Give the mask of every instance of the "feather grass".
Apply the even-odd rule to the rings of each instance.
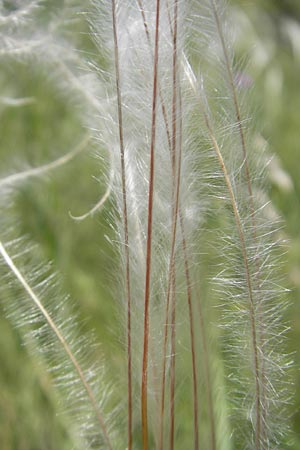
[[[55,49],[60,48],[60,56],[68,53],[69,47],[46,35],[52,63],[58,60],[56,75],[60,89],[67,84],[69,93],[84,105],[83,123],[88,125],[101,153],[109,152],[109,167],[106,193],[90,211],[77,219],[83,219],[95,213],[109,196],[113,199],[113,210],[108,217],[115,234],[114,245],[119,255],[119,312],[126,350],[126,389],[127,407],[122,411],[127,423],[127,447],[162,450],[179,448],[177,441],[183,421],[193,423],[185,441],[193,450],[225,448],[222,439],[224,433],[233,434],[232,448],[259,450],[279,449],[284,426],[279,429],[275,423],[286,397],[286,387],[283,379],[289,361],[280,355],[284,327],[281,323],[283,305],[273,275],[276,264],[273,254],[277,246],[276,227],[267,221],[265,196],[263,192],[264,160],[255,147],[255,133],[242,97],[244,93],[235,80],[236,66],[224,4],[220,1],[144,0],[94,0],[89,17],[92,37],[106,68],[86,61],[72,50],[64,62],[55,56]],[[58,384],[78,386],[73,407],[81,411],[88,404],[88,421],[82,422],[80,435],[86,448],[118,449],[124,447],[123,426],[115,423],[110,412],[104,420],[106,389],[104,380],[78,360],[81,350],[89,345],[67,331],[59,313],[62,307],[42,304],[38,291],[48,297],[41,287],[55,283],[44,274],[24,274],[8,250],[16,243],[0,244],[2,259],[11,275],[22,288],[33,305],[32,311],[24,304],[12,314],[19,317],[19,324],[34,325],[33,334],[46,351],[63,353],[53,371],[61,372],[62,361],[67,360],[68,371],[58,375]],[[198,278],[209,275],[201,266],[201,251],[197,246],[215,207],[222,215],[222,228],[214,233],[214,246],[223,267],[215,280],[221,287],[215,301],[222,310],[220,342],[213,338],[208,321],[213,307],[204,297]],[[78,152],[77,147],[73,152],[47,165],[0,180],[0,188],[40,175],[65,163]],[[235,414],[227,430],[222,429],[217,394],[217,382],[224,373],[213,374],[214,367],[226,365],[224,404]],[[31,39],[17,43],[9,35],[0,49],[6,55],[33,53],[32,45],[43,50],[45,39]],[[13,24],[27,16],[26,7],[10,19]],[[118,392],[120,405],[125,392]],[[52,310],[58,313],[58,324],[52,314]]]
[[[56,386],[66,398],[64,409],[70,408],[72,412],[72,420],[77,422],[77,436],[86,448],[93,448],[94,444],[101,448],[112,448],[109,427],[103,417],[104,399],[106,395],[102,373],[103,368],[96,368],[96,364],[91,362],[92,353],[88,355],[88,349],[91,345],[91,339],[85,341],[83,337],[75,335],[74,312],[68,311],[66,298],[62,303],[50,306],[42,304],[38,291],[46,297],[49,284],[53,294],[56,283],[53,273],[46,277],[45,268],[36,268],[33,274],[28,275],[29,283],[25,278],[9,254],[6,248],[15,249],[21,244],[21,248],[25,245],[15,241],[7,243],[6,247],[0,242],[0,251],[2,260],[7,267],[8,274],[14,277],[24,292],[26,296],[19,295],[19,304],[13,302],[6,306],[7,313],[17,326],[22,328],[27,335],[27,341],[36,341],[35,349],[39,350],[50,365],[49,369],[54,377]],[[22,260],[25,253],[22,249],[14,259]],[[97,387],[100,377],[102,377],[102,393]],[[82,355],[82,348],[85,348],[85,356]],[[35,290],[30,286],[35,285]],[[77,418],[74,412],[77,411]]]

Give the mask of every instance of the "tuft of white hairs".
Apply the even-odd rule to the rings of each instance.
[[[280,363],[280,348],[282,337],[280,319],[284,305],[279,301],[281,293],[272,277],[276,263],[272,256],[278,244],[276,224],[270,224],[266,212],[267,203],[263,194],[264,158],[254,144],[256,133],[244,100],[249,88],[241,83],[244,68],[235,64],[230,27],[223,2],[213,0],[195,1],[95,1],[92,27],[97,45],[110,62],[112,74],[106,74],[110,112],[98,127],[98,137],[111,151],[115,175],[112,191],[116,204],[116,227],[124,276],[122,284],[125,330],[128,348],[129,422],[129,449],[131,444],[132,421],[140,420],[144,450],[148,448],[149,434],[160,450],[168,441],[171,449],[174,445],[174,391],[179,387],[176,349],[182,333],[190,330],[191,373],[194,449],[199,448],[201,439],[199,377],[206,373],[205,395],[209,400],[205,409],[210,419],[210,446],[217,447],[216,414],[212,407],[215,389],[211,382],[206,332],[202,329],[202,360],[197,359],[195,328],[203,328],[203,322],[196,315],[196,308],[204,308],[196,291],[194,276],[198,259],[195,243],[205,228],[202,223],[223,203],[224,227],[215,231],[215,238],[224,244],[216,246],[222,259],[222,267],[215,281],[221,284],[218,300],[222,313],[223,337],[227,343],[224,349],[228,394],[233,400],[232,413],[236,424],[233,441],[238,447],[259,450],[278,447],[280,440],[279,426],[273,424],[283,406],[281,391],[285,362]],[[183,331],[177,316],[186,318]],[[234,382],[228,375],[234,371]]]

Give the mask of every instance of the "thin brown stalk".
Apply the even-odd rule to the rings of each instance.
[[[15,265],[13,261],[10,257],[0,240],[0,252],[5,262],[41,313],[61,344],[65,352],[69,358],[82,383],[93,408],[95,413],[109,450],[112,450],[112,446],[108,434],[103,418],[98,406],[98,403],[95,397],[92,389],[84,374],[84,372],[76,357],[72,351],[68,343],[48,312],[42,304],[38,297],[27,282],[23,275]]]
[[[172,304],[171,311],[171,353],[170,376],[170,444],[169,446],[170,450],[174,449],[175,423],[175,377],[176,349],[176,286],[175,271],[175,267],[172,270],[172,279],[171,306]],[[173,264],[175,265],[175,260]]]
[[[172,22],[171,18],[170,9],[169,1],[167,0],[166,1],[166,7],[168,16],[168,20],[169,24],[170,32],[174,39],[174,34]]]
[[[169,310],[170,304],[170,287],[169,285],[167,292],[166,313],[165,311],[166,325],[164,334],[163,351],[163,362],[162,377],[161,398],[160,421],[160,426],[159,449],[162,450],[163,446],[163,422],[165,406],[165,389],[166,357],[166,352],[168,336]],[[196,365],[195,348],[194,327],[192,319],[192,311],[190,310],[190,328],[192,347],[193,380],[194,402],[194,424],[195,444],[195,448],[198,449],[198,406],[197,383]],[[163,116],[165,124],[170,153],[172,155],[171,134],[169,128],[164,101],[160,85],[159,86],[159,94],[161,102]],[[141,12],[146,33],[149,45],[151,48],[150,36],[146,19],[144,8],[141,0],[137,0]],[[191,309],[191,285],[189,280],[187,280],[187,286],[189,286],[188,300],[189,306]],[[174,40],[174,35],[170,15],[169,13],[169,19],[170,31]],[[185,237],[184,224],[182,220],[181,227],[181,232],[185,242]],[[173,174],[176,170],[174,160],[174,156],[171,156],[173,163]],[[179,203],[179,213],[181,216],[181,209]],[[189,277],[188,270],[185,275]],[[214,442],[214,437],[212,437],[212,441]],[[172,136],[175,136],[174,131]],[[185,263],[187,266],[187,259]],[[182,130],[181,135],[182,137]]]
[[[162,450],[163,446],[164,426],[165,400],[166,370],[167,347],[169,327],[169,315],[170,303],[172,304],[171,313],[171,325],[172,329],[171,336],[171,364],[170,371],[171,375],[170,394],[170,445],[172,445],[174,433],[174,400],[175,374],[175,310],[175,287],[176,283],[175,276],[175,260],[174,256],[177,222],[177,213],[175,213],[176,207],[174,204],[175,196],[174,194],[176,182],[176,136],[174,132],[174,126],[176,132],[176,115],[174,118],[174,112],[176,112],[176,98],[173,91],[172,112],[172,139],[170,139],[169,146],[171,158],[172,168],[172,232],[171,253],[170,257],[166,305],[165,316],[165,323],[163,349],[163,354],[162,358],[163,362],[161,389],[160,425],[159,449]],[[169,135],[167,122],[165,119],[165,126]]]
[[[188,259],[187,246],[185,234],[184,223],[180,207],[179,190],[180,177],[182,153],[182,104],[181,93],[179,93],[180,126],[179,137],[179,146],[178,177],[176,199],[176,204],[178,208],[182,238],[185,273],[187,289],[187,295],[189,314],[190,331],[191,349],[192,360],[193,398],[194,433],[194,449],[198,450],[199,448],[198,418],[199,414],[198,409],[198,379],[197,375],[196,352],[195,339],[193,315],[192,298],[192,291],[190,273]],[[212,432],[214,436],[214,427],[213,425]],[[214,437],[212,437],[212,441],[214,441]]]
[[[177,133],[177,100],[178,82],[177,77],[178,79],[177,54],[177,41],[178,19],[178,0],[174,0],[174,30],[172,34],[173,42],[172,68],[172,74],[173,78],[172,83],[173,88],[172,99],[172,149],[171,147],[172,165],[174,174],[175,176],[176,160],[176,155]],[[177,186],[179,182],[179,178],[177,179]]]
[[[160,405],[160,412],[161,410],[160,419],[160,424],[159,449],[162,450],[163,444],[163,422],[165,403],[165,383],[166,361],[166,351],[168,335],[168,328],[167,324],[169,323],[169,309],[170,297],[168,292],[167,296],[166,309],[165,317],[166,315],[166,325],[164,334],[163,353],[163,367],[162,388],[162,393]],[[171,137],[165,105],[160,84],[158,79],[158,85],[159,95],[165,126],[168,144],[171,153]],[[149,30],[143,5],[142,0],[137,0],[138,5],[142,16],[144,27],[150,51],[151,51],[151,40]]]
[[[179,210],[180,228],[181,228],[182,242],[184,262],[185,273],[187,292],[187,297],[189,314],[190,334],[192,364],[193,395],[193,405],[194,427],[194,450],[199,450],[199,445],[198,418],[199,414],[198,407],[198,378],[197,374],[196,353],[195,339],[194,324],[193,316],[192,295],[192,287],[190,273],[186,239],[185,232],[184,222],[181,210]],[[180,147],[182,147],[182,113],[180,119]],[[182,100],[180,95],[180,111],[182,111]],[[212,432],[214,435],[214,427],[212,427]],[[200,322],[200,327],[204,326]],[[213,442],[214,440],[213,436],[212,438]],[[182,152],[180,150],[180,155]],[[208,388],[211,386],[209,384]]]
[[[219,35],[225,60],[225,63],[232,95],[238,128],[241,141],[242,150],[243,152],[244,164],[250,203],[252,220],[254,220],[255,211],[254,204],[253,193],[252,189],[250,171],[249,167],[247,151],[246,146],[246,141],[242,124],[240,108],[236,89],[232,70],[227,49],[220,19],[215,2],[215,0],[211,0],[214,15],[218,33]]]
[[[166,373],[166,355],[167,351],[168,331],[169,318],[170,298],[170,287],[168,282],[167,295],[166,307],[165,316],[166,320],[165,321],[165,325],[163,345],[163,354],[162,358],[163,363],[162,372],[161,393],[160,414],[160,421],[159,430],[160,428],[159,437],[159,450],[163,450],[164,423],[165,403],[165,395]],[[171,273],[171,268],[170,271]]]
[[[203,312],[200,297],[198,292],[197,294],[198,300],[196,303],[197,305],[202,343],[204,364],[205,376],[205,380],[207,388],[207,396],[208,414],[210,423],[211,437],[211,450],[216,450],[216,437],[215,422],[213,402],[212,391],[212,385],[210,369],[210,360],[204,323]]]
[[[186,280],[187,292],[187,296],[189,312],[190,331],[191,349],[192,360],[193,382],[194,418],[194,449],[198,450],[199,448],[198,416],[199,415],[198,408],[198,387],[197,372],[196,357],[195,338],[193,317],[192,296],[192,289],[190,272],[188,260],[187,245],[184,230],[184,223],[183,219],[182,214],[179,214],[182,233],[182,240],[184,259],[185,274]],[[214,434],[214,426],[212,429]],[[202,326],[202,324],[199,325]]]
[[[188,297],[189,315],[192,357],[193,385],[194,415],[194,446],[195,450],[198,450],[199,446],[198,419],[198,399],[197,376],[195,341],[194,330],[190,279],[188,267],[187,253],[185,250],[184,253],[185,273],[188,289]],[[177,66],[178,62],[177,49],[178,8],[178,0],[175,0],[174,7],[174,25],[172,28],[172,22],[169,13],[169,19],[170,31],[173,38],[173,92],[172,115],[172,131],[173,139],[171,152],[171,156],[174,166],[176,166],[175,152],[176,146],[176,112],[177,106],[176,101],[177,89],[177,84],[180,85],[177,80]],[[175,224],[177,225],[177,215],[179,214],[183,244],[186,251],[186,244],[184,226],[180,205],[180,201],[179,197],[180,187],[181,160],[182,156],[182,104],[181,93],[179,93],[180,134],[179,143],[178,171],[177,180],[177,188],[175,204],[175,216],[176,220]],[[171,430],[170,450],[173,450],[174,440],[174,425],[172,432]],[[175,347],[171,351],[175,359]],[[174,398],[171,398],[171,405],[174,405]],[[173,396],[175,392],[171,390]],[[175,315],[175,311],[171,313]]]
[[[145,296],[144,305],[144,336],[143,353],[142,376],[141,401],[142,436],[143,450],[148,450],[148,424],[147,401],[148,375],[148,359],[149,337],[149,313],[150,293],[151,271],[152,237],[153,215],[154,174],[155,153],[156,133],[157,98],[158,78],[159,37],[160,4],[160,0],[156,0],[156,14],[155,37],[154,63],[153,74],[153,85],[151,137],[150,150],[150,163],[149,186],[148,209],[147,243],[146,264]]]
[[[180,204],[179,201],[179,215],[181,219],[181,233],[185,248],[184,255],[186,269],[185,273],[187,285],[189,310],[190,329],[192,352],[193,378],[194,415],[195,450],[199,449],[198,424],[198,403],[197,380],[196,357],[195,347],[194,326],[193,321],[191,285],[188,263],[184,225]],[[168,335],[168,330],[170,302],[170,285],[167,291],[166,313],[165,311],[166,325],[164,334],[163,351],[162,387],[161,390],[160,425],[159,450],[162,450],[163,446],[163,421],[165,406],[165,384],[166,362],[166,354]],[[170,155],[172,155],[172,147],[171,138],[165,105],[160,84],[158,81],[159,94],[166,131]],[[138,5],[141,13],[149,46],[151,49],[151,44],[150,35],[142,0],[137,0]],[[214,450],[215,450],[215,433],[214,418],[211,417],[212,448]],[[172,25],[168,8],[168,14],[170,30],[171,34],[174,40],[173,26]],[[174,164],[174,158],[170,157],[173,159],[173,171],[176,171]],[[209,385],[207,390],[210,390]]]
[[[116,83],[118,114],[118,120],[121,166],[122,189],[123,211],[124,232],[125,268],[126,300],[127,300],[127,360],[128,406],[128,450],[132,449],[132,378],[132,360],[131,337],[131,298],[130,275],[129,235],[128,226],[127,196],[126,187],[125,147],[124,144],[123,127],[122,100],[120,82],[119,52],[118,47],[117,23],[116,14],[116,4],[115,0],[112,0],[112,17],[113,25],[114,47],[116,81]]]
[[[170,257],[166,305],[165,318],[166,316],[165,324],[163,348],[163,364],[162,373],[161,396],[160,421],[160,427],[159,448],[162,450],[163,446],[163,437],[165,402],[166,366],[166,356],[168,336],[169,311],[171,298],[171,342],[170,391],[170,450],[174,445],[175,413],[174,407],[175,405],[174,399],[175,391],[175,343],[176,327],[175,323],[176,313],[176,298],[175,287],[176,283],[175,274],[175,246],[177,230],[177,223],[179,204],[180,181],[181,163],[181,154],[179,156],[177,177],[176,174],[176,158],[177,136],[177,92],[178,88],[177,83],[177,21],[178,7],[177,0],[175,0],[174,7],[174,24],[175,30],[172,35],[173,43],[173,79],[172,83],[173,88],[172,99],[172,137],[170,149],[172,169],[172,236]]]
[[[164,101],[161,87],[159,81],[158,82],[158,87],[160,102],[162,110],[163,118],[164,118],[165,126],[167,137],[169,147],[171,148],[171,139],[169,127],[168,122],[167,113]],[[143,5],[142,0],[137,0],[138,5],[142,16],[144,26],[147,39],[150,50],[151,50],[151,40],[147,22],[145,12]]]
[[[171,352],[170,383],[170,450],[174,449],[175,412],[175,365],[176,345],[175,341],[176,333],[176,277],[175,272],[176,268],[175,257],[175,246],[177,230],[177,225],[179,205],[180,186],[181,166],[181,145],[180,148],[180,153],[178,156],[178,172],[176,178],[176,159],[177,137],[177,126],[178,114],[177,110],[178,80],[177,53],[177,39],[178,17],[178,0],[174,0],[174,30],[172,34],[173,40],[172,70],[173,74],[172,87],[173,87],[172,100],[172,142],[171,153],[173,172],[173,194],[172,192],[174,214],[173,212],[173,234],[171,256],[171,279],[172,291],[171,326]]]

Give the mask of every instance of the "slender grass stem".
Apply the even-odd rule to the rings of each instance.
[[[190,330],[192,350],[193,380],[194,415],[194,421],[195,449],[199,448],[198,423],[198,403],[197,380],[196,358],[194,330],[191,293],[191,286],[188,263],[185,234],[180,204],[180,201],[178,206],[181,219],[181,233],[185,248],[184,254],[185,262],[185,276],[187,277],[188,295]],[[159,449],[162,450],[163,446],[163,435],[165,402],[166,355],[168,336],[168,330],[170,302],[170,285],[168,286],[165,318],[166,316],[166,325],[164,333],[163,350],[163,364],[162,373],[161,396],[160,418]],[[173,178],[176,171],[175,157],[175,153],[172,149],[174,146],[174,142],[171,142],[171,138],[164,99],[159,81],[158,83],[159,94],[168,142],[173,168]],[[151,50],[151,42],[149,30],[142,0],[137,0],[138,5],[141,12],[146,35],[150,50]],[[170,30],[173,41],[173,49],[175,47],[177,39],[177,18],[176,20],[176,34],[173,29],[168,3],[168,15]],[[176,126],[176,121],[174,119],[176,108],[176,98],[172,103],[173,116],[172,127]],[[177,47],[173,57],[173,64],[177,64]],[[215,436],[214,425],[212,425],[212,442],[215,442]],[[176,74],[173,69],[173,86],[176,86]],[[182,117],[180,117],[181,128],[180,135],[182,140]],[[173,138],[176,138],[176,130],[173,129]],[[178,10],[178,4],[174,7]],[[214,423],[213,417],[210,422]],[[177,17],[178,11],[175,12]],[[181,104],[181,95],[180,102]]]
[[[161,394],[160,408],[159,443],[159,449],[162,450],[163,446],[163,431],[164,421],[165,399],[165,384],[166,362],[166,353],[168,337],[169,310],[170,297],[169,292],[169,288],[168,286],[167,300],[166,304],[165,319],[165,325],[163,347],[163,360]],[[158,79],[158,85],[159,95],[165,126],[168,144],[171,154],[171,135],[168,122],[167,113],[160,84]],[[149,48],[149,49],[153,58],[151,40],[147,21],[143,5],[142,0],[137,0],[138,5],[142,16],[144,27]]]
[[[178,159],[178,171],[176,175],[176,171],[177,129],[178,113],[181,114],[181,111],[177,112],[178,80],[177,53],[177,37],[178,15],[178,0],[174,0],[174,30],[172,34],[173,39],[172,70],[173,74],[172,87],[172,143],[171,151],[173,178],[174,180],[172,190],[173,208],[173,235],[171,253],[171,284],[172,288],[171,303],[171,342],[170,393],[170,450],[173,450],[174,446],[175,414],[175,369],[176,347],[176,343],[175,339],[176,335],[176,273],[175,250],[175,245],[176,241],[180,190],[181,164],[181,156],[182,148],[180,144]]]
[[[160,5],[160,0],[156,0],[156,13],[155,36],[154,66],[153,71],[153,88],[152,107],[150,157],[149,191],[148,204],[147,248],[146,259],[145,301],[144,302],[144,336],[143,353],[142,376],[141,403],[142,431],[143,450],[148,450],[148,425],[147,404],[148,372],[148,359],[149,337],[149,314],[150,292],[151,271],[152,237],[153,215],[154,174],[156,130],[157,100],[158,80],[159,37]]]
[[[127,307],[127,357],[128,401],[128,450],[132,450],[132,372],[131,327],[131,297],[130,274],[129,236],[128,223],[127,198],[126,185],[125,149],[124,143],[123,128],[122,101],[120,82],[120,75],[119,58],[116,11],[116,4],[115,0],[112,0],[112,19],[113,25],[114,47],[116,83],[118,114],[118,122],[119,134],[121,167],[122,189],[123,211],[124,232],[125,264],[125,278]]]
[[[199,450],[199,443],[198,418],[199,414],[198,407],[198,378],[197,374],[196,351],[195,342],[194,321],[193,317],[192,294],[192,289],[187,248],[187,244],[186,240],[184,222],[179,203],[179,216],[182,239],[182,243],[184,266],[187,290],[187,296],[189,315],[189,325],[191,349],[192,363],[193,396],[193,408],[194,430],[194,449]],[[182,138],[183,134],[182,125],[182,98],[180,93],[179,99],[180,107],[180,163],[181,165],[182,145]],[[202,327],[204,323],[200,323],[200,327]],[[214,433],[214,427],[212,427],[212,433]],[[202,333],[204,334],[204,329],[202,329]]]
[[[245,170],[251,210],[252,220],[254,220],[255,212],[251,179],[250,171],[246,146],[246,141],[242,124],[242,117],[237,94],[232,70],[222,27],[218,11],[216,5],[215,0],[211,0],[212,7],[217,29],[221,43],[222,49],[224,55],[226,68],[233,100],[237,123],[238,128],[240,137],[243,154]]]
[[[163,117],[164,119],[167,138],[169,148],[171,149],[171,138],[166,109],[165,103],[163,97],[161,86],[158,79],[158,86],[160,102],[162,110]],[[144,27],[148,43],[150,52],[152,48],[151,44],[151,40],[149,30],[143,5],[142,0],[137,0],[138,5],[142,16]],[[153,57],[153,54],[150,55]]]
[[[176,167],[175,151],[176,147],[176,136],[177,132],[176,127],[177,119],[176,114],[177,104],[176,100],[177,96],[177,91],[179,88],[179,151],[178,164],[177,187],[175,202],[175,236],[176,238],[177,218],[179,213],[181,227],[182,237],[186,251],[186,242],[185,237],[184,224],[181,211],[179,193],[180,195],[180,178],[181,170],[182,148],[182,98],[180,90],[180,80],[177,80],[178,76],[177,34],[178,24],[178,0],[175,0],[174,5],[174,20],[172,25],[169,6],[168,9],[168,14],[170,30],[173,40],[173,91],[172,114],[172,137],[173,135],[171,154],[172,155],[174,168]],[[188,287],[188,297],[189,315],[192,357],[193,385],[194,419],[194,446],[195,450],[198,450],[199,446],[198,417],[198,399],[197,376],[196,359],[195,342],[193,316],[191,293],[191,287],[188,267],[187,252],[184,252],[185,268],[185,274]],[[171,435],[170,444],[170,450],[173,448],[174,443],[173,441],[175,436]],[[175,347],[171,351],[173,357],[175,358]],[[175,306],[174,304],[172,313],[175,319]],[[170,402],[174,405],[174,400]]]
[[[194,449],[197,450],[199,449],[198,415],[199,415],[198,408],[198,379],[197,374],[196,353],[195,342],[194,321],[193,317],[192,294],[192,288],[188,254],[187,249],[187,244],[185,235],[184,230],[184,223],[183,219],[182,214],[179,214],[180,219],[180,223],[182,234],[182,243],[184,259],[185,279],[186,277],[187,296],[189,313],[190,331],[191,351],[192,361],[193,383],[193,404],[194,426]],[[211,431],[214,435],[214,426]],[[202,326],[201,322],[199,326]]]
[[[162,360],[163,365],[162,370],[161,393],[160,411],[159,438],[159,450],[163,450],[164,430],[164,424],[165,402],[165,396],[166,374],[166,355],[167,351],[168,331],[169,318],[170,298],[170,290],[168,285],[167,298],[165,316],[165,325],[163,345]]]
[[[216,450],[216,429],[214,411],[214,407],[212,393],[212,386],[210,366],[210,362],[208,345],[205,330],[203,312],[201,303],[201,299],[199,293],[197,293],[197,307],[199,319],[200,330],[202,342],[203,354],[204,363],[205,379],[207,390],[207,397],[208,415],[210,423],[210,432],[211,446],[211,450]]]
[[[175,375],[176,359],[176,289],[175,266],[172,271],[172,280],[171,282],[172,286],[171,293],[171,354],[170,377],[170,439],[169,446],[170,450],[174,449],[175,423],[175,383],[176,379]]]

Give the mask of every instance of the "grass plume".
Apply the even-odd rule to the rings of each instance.
[[[77,53],[61,31],[64,21],[55,15],[45,34],[39,31],[28,37],[29,18],[40,11],[43,2],[28,2],[5,16],[0,8],[0,32],[6,36],[0,45],[0,57],[40,61],[41,67],[53,67],[53,81],[64,98],[69,96],[84,127],[89,128],[89,135],[70,152],[52,162],[0,179],[3,217],[10,217],[9,202],[21,184],[61,167],[82,151],[92,138],[104,165],[105,193],[91,210],[75,219],[83,220],[99,211],[109,199],[105,214],[113,234],[112,244],[118,258],[115,282],[118,286],[118,307],[123,355],[120,384],[111,391],[102,372],[92,360],[93,354],[82,357],[91,344],[76,333],[76,326],[66,305],[52,289],[56,283],[55,278],[26,260],[31,252],[16,239],[1,232],[0,252],[4,270],[21,300],[15,300],[7,313],[26,334],[32,328],[30,335],[40,347],[61,391],[79,430],[76,448],[122,449],[171,450],[182,448],[220,450],[248,449],[255,450],[279,450],[285,432],[280,415],[286,396],[284,379],[288,361],[280,353],[284,331],[281,319],[283,307],[276,281],[276,254],[278,243],[275,224],[269,223],[264,185],[265,157],[256,145],[257,132],[252,124],[246,104],[247,92],[235,78],[241,69],[237,67],[224,2],[214,0],[92,0],[87,13],[91,51],[88,55]],[[64,4],[63,17],[70,10],[81,11],[75,0]],[[28,103],[25,96],[15,103],[12,99],[6,103],[27,107]],[[214,256],[204,254],[208,244],[212,246]]]

